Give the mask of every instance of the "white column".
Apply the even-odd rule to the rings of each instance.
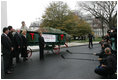
[[[2,35],[2,31],[4,27],[7,27],[7,1],[1,1],[1,33]]]

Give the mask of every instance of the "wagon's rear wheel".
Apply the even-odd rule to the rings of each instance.
[[[29,47],[27,47],[27,51],[28,57],[29,59],[32,55],[32,49]]]
[[[60,45],[59,45],[55,47],[54,46],[53,51],[54,53],[59,54],[60,50]]]

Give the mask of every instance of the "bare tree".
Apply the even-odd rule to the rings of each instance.
[[[106,23],[109,28],[112,28],[114,26],[118,26],[116,25],[117,23],[117,8],[116,10],[117,5],[117,1],[85,1],[87,2],[78,3],[79,6],[83,9],[89,12],[94,16],[96,16],[94,17],[100,19],[101,22]]]

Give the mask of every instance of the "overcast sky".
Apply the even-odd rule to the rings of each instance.
[[[46,9],[52,1],[62,1],[66,3],[67,3],[71,10],[76,10],[78,9],[77,4],[78,1],[85,1],[83,0],[1,0],[3,1],[7,1],[7,10],[8,22],[8,26],[10,25],[14,27],[16,29],[21,27],[21,21],[25,21],[26,22],[26,26],[29,27],[31,23],[31,22],[35,21],[39,18],[41,19],[43,14],[44,14]]]
[[[25,21],[26,22],[26,26],[29,27],[31,23],[32,22],[37,20],[37,18],[40,18],[41,20],[43,13],[44,15],[44,13],[46,9],[52,1],[62,1],[67,3],[70,8],[70,9],[75,10],[77,8],[76,5],[77,0],[6,0],[7,2],[7,11],[8,15],[7,13],[8,17],[8,25],[10,25],[14,27],[16,30],[16,28],[20,28],[21,26],[21,21]]]

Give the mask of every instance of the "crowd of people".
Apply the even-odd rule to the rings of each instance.
[[[21,24],[22,24],[21,28],[17,30],[13,29],[13,28],[12,26],[4,27],[3,30],[3,34],[1,36],[2,49],[3,57],[4,71],[5,75],[7,74],[11,74],[14,69],[13,59],[16,58],[15,61],[16,59],[16,63],[21,63],[20,54],[23,59],[23,61],[27,61],[28,60],[27,56],[28,57],[27,49],[28,43],[26,36],[26,35],[28,28],[26,26],[24,21],[22,21]],[[45,46],[44,37],[43,39],[42,34],[43,33],[39,32],[39,42],[40,60],[44,60],[44,44]]]
[[[96,53],[94,54],[100,57],[98,59],[100,63],[95,70],[95,73],[100,74],[98,75],[109,77],[117,72],[116,69],[117,71],[117,29],[112,29],[107,31],[107,35],[103,36],[101,42],[100,40],[101,48],[101,52],[100,53]]]
[[[21,61],[21,59],[19,59],[21,53],[21,57],[23,58],[23,61],[29,60],[26,58],[28,57],[27,52],[27,41],[26,37],[27,27],[26,28],[25,23],[23,20],[22,24],[21,29],[17,30],[13,29],[13,28],[12,26],[4,27],[3,30],[3,34],[1,36],[1,40],[2,46],[1,44],[2,48],[3,61],[4,67],[4,73],[7,74],[11,74],[14,69],[13,58],[16,58],[16,63],[20,63]]]

